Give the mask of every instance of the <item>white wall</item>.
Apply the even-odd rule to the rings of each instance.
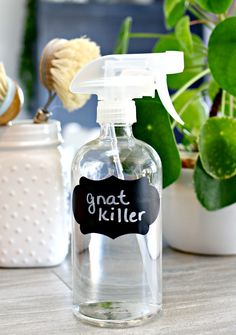
[[[3,62],[5,66],[8,75],[13,78],[17,80],[18,76],[18,68],[20,51],[22,46],[22,42],[24,26],[24,22],[26,11],[26,0],[0,0],[0,62]]]

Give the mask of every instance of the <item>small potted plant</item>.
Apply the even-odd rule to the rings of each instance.
[[[169,119],[157,96],[155,99],[145,98],[136,101],[139,122],[134,129],[136,136],[150,143],[158,152],[162,160],[163,168],[163,186],[167,187],[164,193],[164,235],[170,245],[178,249],[186,251],[207,254],[236,254],[236,99],[236,21],[234,4],[232,0],[205,1],[201,0],[164,0],[164,13],[167,27],[172,29],[168,34],[149,33],[132,33],[131,28],[132,18],[126,18],[122,25],[116,47],[115,53],[125,53],[128,49],[129,39],[134,38],[156,38],[152,52],[162,52],[168,50],[179,50],[184,52],[185,60],[185,69],[183,73],[169,76],[168,81],[169,88],[173,90],[172,99],[177,111],[185,123],[183,127]],[[201,38],[192,32],[194,25],[202,25],[209,38]],[[178,144],[174,141],[176,133],[178,137]]]

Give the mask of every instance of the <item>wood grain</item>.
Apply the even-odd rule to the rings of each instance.
[[[156,334],[167,335],[200,335],[219,334],[236,335],[236,257],[209,257],[189,255],[166,249],[163,258],[163,294],[164,302],[162,315],[155,320],[141,327],[117,330],[96,328],[80,323],[73,315],[71,309],[71,272],[69,259],[58,268],[36,269],[0,269],[0,335],[86,335],[99,334],[106,335],[110,334],[121,335],[141,335],[145,334],[152,335]]]

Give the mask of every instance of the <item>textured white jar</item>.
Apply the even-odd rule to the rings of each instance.
[[[67,255],[69,240],[69,229],[67,209],[67,193],[65,185],[65,178],[62,163],[60,124],[54,120],[44,124],[32,124],[32,121],[22,121],[9,126],[0,127],[0,267],[31,267],[52,266],[61,263]]]
[[[163,231],[166,242],[172,247],[182,251],[201,254],[216,255],[231,255],[236,254],[236,204],[224,208],[216,211],[208,211],[200,205],[196,197],[193,187],[193,169],[182,169],[180,178],[173,184],[164,190],[163,195]]]

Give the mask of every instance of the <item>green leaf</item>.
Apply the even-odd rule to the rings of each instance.
[[[193,34],[192,36],[193,40],[193,52],[190,54],[185,54],[184,57],[185,67],[184,72],[177,74],[172,74],[167,76],[168,82],[168,87],[171,89],[177,89],[181,87],[193,77],[202,71],[205,60],[205,56],[202,50],[203,46],[202,40],[197,36]],[[169,34],[168,36],[160,39],[153,48],[153,52],[164,52],[169,50],[184,51],[182,47],[176,38],[174,34]]]
[[[209,44],[209,51],[208,55],[209,65],[211,72],[214,78],[221,88],[222,88],[236,97],[236,61],[235,63],[236,55],[236,17],[231,17],[220,23],[216,27],[213,31],[210,37]]]
[[[212,13],[217,14],[225,13],[231,4],[232,4],[233,0],[196,0],[197,4],[199,4],[203,9]]]
[[[196,89],[192,89],[184,92],[175,100],[174,105],[177,111],[180,115],[185,124],[185,127],[190,130],[193,135],[197,137],[199,136],[200,129],[207,119],[208,108],[202,97],[201,93]],[[177,126],[180,131],[184,130],[182,125],[178,124]]]
[[[183,51],[189,54],[191,54],[193,50],[193,41],[190,29],[190,21],[189,16],[183,16],[178,22],[175,27],[175,35],[177,40],[183,49]]]
[[[201,162],[200,157],[195,165],[194,176],[194,186],[197,197],[200,202],[206,209],[211,211],[219,209],[227,206],[232,204],[236,202],[236,176],[226,180],[220,180],[212,178],[204,169]]]
[[[199,140],[199,150],[202,163],[204,168],[207,172],[210,175],[214,178],[221,179],[228,179],[236,175],[236,119],[225,117],[219,118],[213,117],[208,119],[201,129]]]
[[[121,26],[116,44],[114,51],[115,54],[124,54],[128,52],[129,40],[129,36],[132,26],[132,18],[130,17],[126,17]]]
[[[167,27],[170,28],[172,28],[184,14],[185,12],[185,0],[165,0],[164,3],[164,13]]]
[[[163,187],[166,187],[175,181],[179,176],[181,168],[181,163],[178,150],[176,144],[173,133],[172,131],[168,114],[158,99],[146,98],[141,99],[136,99],[137,114],[137,118],[138,122],[133,126],[134,134],[138,139],[142,140],[152,146],[158,153],[161,159],[163,168]]]

